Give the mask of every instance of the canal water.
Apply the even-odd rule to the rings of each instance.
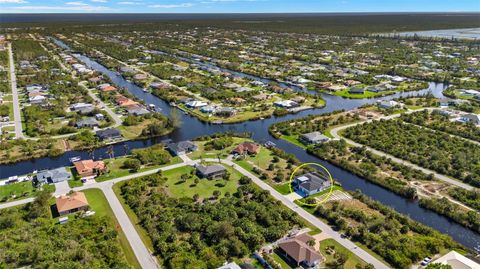
[[[182,121],[182,127],[168,135],[152,139],[125,142],[113,145],[115,156],[126,155],[131,149],[147,147],[168,138],[177,141],[186,140],[219,132],[231,131],[236,132],[250,132],[257,142],[272,141],[280,148],[294,155],[303,162],[317,162],[325,166],[331,173],[333,177],[339,181],[346,190],[358,190],[403,214],[408,215],[413,219],[451,236],[458,242],[472,249],[480,243],[480,235],[432,211],[420,207],[416,201],[409,200],[374,184],[343,169],[309,154],[304,150],[283,140],[276,139],[268,133],[269,126],[277,122],[303,117],[311,114],[315,115],[340,110],[351,110],[366,104],[374,103],[378,100],[387,100],[401,97],[427,94],[431,93],[436,97],[443,97],[442,92],[445,88],[444,84],[431,82],[427,89],[413,92],[406,92],[373,99],[347,99],[326,94],[321,94],[326,101],[326,106],[280,117],[273,117],[262,120],[251,121],[242,123],[221,125],[204,123],[180,110],[178,112]],[[109,77],[116,86],[125,88],[131,93],[148,104],[152,104],[161,109],[164,114],[169,115],[175,107],[171,107],[168,103],[126,80],[116,72],[108,69],[102,65],[83,55],[76,54],[75,56],[89,67]],[[89,159],[89,153],[82,151],[70,151],[56,158],[43,158],[6,165],[0,165],[0,178],[28,173],[32,171],[69,165],[69,158],[76,156]],[[107,147],[97,149],[94,153],[94,158],[108,158]],[[59,46],[68,49],[67,45],[58,40],[54,40]],[[229,70],[225,70],[231,73],[239,73]]]

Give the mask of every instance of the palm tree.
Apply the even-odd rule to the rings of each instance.
[[[124,155],[128,155],[129,151],[129,145],[126,143],[123,144],[124,151]]]
[[[114,158],[114,154],[113,145],[109,145],[107,151],[108,156],[109,154],[110,159],[113,159]]]

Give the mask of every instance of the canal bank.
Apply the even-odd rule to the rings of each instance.
[[[251,121],[237,124],[219,125],[204,123],[193,117],[178,110],[183,126],[166,136],[151,139],[125,142],[113,146],[115,156],[121,156],[129,153],[131,149],[148,147],[167,138],[177,141],[190,139],[219,132],[248,132],[252,134],[252,138],[259,142],[272,141],[281,149],[296,156],[303,162],[318,162],[325,166],[337,180],[341,182],[344,188],[348,190],[360,190],[365,194],[380,202],[393,208],[397,211],[408,216],[417,221],[451,236],[460,243],[470,248],[477,246],[480,242],[480,235],[453,222],[444,217],[426,209],[420,207],[417,202],[406,199],[336,166],[321,160],[302,149],[285,141],[276,139],[269,134],[268,129],[271,124],[278,122],[307,116],[313,114],[321,114],[339,110],[351,110],[366,104],[370,104],[380,100],[388,100],[401,97],[420,95],[431,93],[436,97],[441,97],[445,86],[440,83],[429,83],[429,88],[413,92],[404,92],[384,97],[372,99],[346,99],[336,96],[321,94],[326,101],[327,106],[280,117],[273,117],[262,120]],[[91,68],[96,70],[109,77],[116,86],[125,88],[131,93],[148,104],[153,104],[168,115],[176,107],[171,107],[168,103],[138,87],[133,83],[126,80],[120,75],[83,55],[76,55],[77,58]],[[90,158],[90,154],[85,151],[70,151],[56,158],[44,158],[7,165],[0,165],[0,178],[28,173],[32,171],[63,166],[70,164],[69,157],[78,156],[85,158]],[[96,149],[93,154],[95,158],[108,158],[107,147]]]

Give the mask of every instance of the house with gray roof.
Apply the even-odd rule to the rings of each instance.
[[[304,196],[307,196],[315,194],[327,189],[330,188],[331,184],[330,179],[316,172],[309,173],[298,176],[294,179],[292,184],[295,190],[300,194]]]
[[[121,133],[118,129],[114,128],[107,128],[109,129],[100,130],[96,132],[96,135],[100,140],[105,141],[109,141],[118,140],[123,138]]]
[[[193,142],[189,141],[180,141],[182,142],[174,143],[169,143],[167,146],[167,148],[172,154],[177,155],[181,155],[189,153],[194,151],[198,148],[197,147]]]
[[[48,170],[43,170],[38,172],[36,176],[36,180],[37,182],[42,184],[49,183],[56,183],[68,180],[70,180],[72,177],[71,173],[68,172],[65,167],[61,167],[59,168]]]
[[[86,119],[81,119],[76,122],[75,125],[76,128],[90,128],[97,127],[99,126],[99,122],[96,119],[92,118],[84,118]]]
[[[321,133],[322,132],[310,132],[312,133],[308,133],[300,135],[299,139],[302,143],[307,144],[318,144],[326,142],[330,141],[329,140],[329,138]]]
[[[81,114],[86,114],[90,113],[94,110],[94,106],[92,104],[82,103],[75,103],[70,106],[70,110],[72,111],[76,111],[80,113]]]
[[[363,94],[365,93],[365,89],[357,87],[351,87],[353,88],[349,89],[349,93],[352,94]]]
[[[226,169],[223,165],[219,164],[213,164],[211,165],[197,165],[196,168],[196,172],[199,177],[202,178],[212,179],[222,177],[226,174],[227,170]]]

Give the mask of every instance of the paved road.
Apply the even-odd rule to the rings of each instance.
[[[335,231],[328,225],[324,223],[314,216],[300,207],[283,195],[278,192],[269,185],[243,168],[228,160],[222,160],[222,163],[232,166],[234,168],[242,174],[248,177],[257,185],[264,190],[268,190],[274,198],[280,201],[286,206],[297,213],[303,218],[321,230],[343,246],[348,249],[364,261],[373,265],[377,269],[388,269],[389,267],[374,257],[364,250],[356,246],[354,243],[347,239],[342,238],[339,233]],[[218,159],[204,159],[208,162],[218,162]]]
[[[111,207],[115,215],[133,250],[142,268],[158,268],[160,267],[156,260],[156,259],[144,244],[136,230],[115,194],[112,188],[114,182],[108,182],[111,184],[108,186],[103,186],[101,189],[105,195],[107,200]]]
[[[119,116],[118,114],[117,114],[101,100],[98,96],[93,93],[92,89],[88,88],[85,84],[87,84],[84,82],[80,82],[79,85],[85,88],[87,91],[90,97],[92,97],[102,108],[102,109],[106,111],[114,121],[115,123],[113,127],[117,127],[121,125],[123,121],[122,120]]]
[[[13,53],[11,43],[9,43],[8,46],[9,56],[10,74],[10,78],[13,101],[14,119],[15,131],[15,135],[16,139],[25,138],[23,134],[23,129],[21,117],[21,109],[20,107],[18,93],[16,77],[15,72],[15,64],[13,58]]]
[[[400,116],[402,114],[395,114],[393,115],[387,116],[354,123],[337,127],[331,130],[332,136],[337,139],[344,139],[347,143],[357,147],[364,147],[375,154],[389,158],[393,161],[410,167],[421,171],[427,174],[433,174],[435,178],[441,181],[469,190],[475,189],[474,187],[436,172],[432,170],[424,168],[405,160],[397,158],[397,157],[356,142],[341,136],[338,133],[343,130],[360,124],[369,123],[378,120],[384,119],[386,120],[395,118]],[[425,108],[423,109],[409,111],[405,113],[412,113],[424,110],[432,110],[432,108]]]
[[[28,198],[20,200],[4,203],[0,204],[0,209],[3,209],[20,205],[29,203],[34,201],[34,198]]]
[[[125,233],[128,240],[138,260],[143,268],[158,268],[159,266],[154,257],[144,244],[127,215],[118,199],[113,191],[112,186],[119,182],[152,174],[162,171],[170,170],[188,165],[195,165],[201,161],[197,160],[192,161],[188,156],[184,156],[184,162],[160,168],[129,175],[108,181],[100,182],[84,186],[71,189],[75,191],[79,191],[92,188],[98,188],[103,191],[122,229]],[[222,161],[222,163],[233,167],[242,174],[251,178],[253,182],[263,189],[269,191],[274,198],[280,201],[286,206],[297,213],[303,218],[320,229],[364,261],[373,265],[378,269],[387,269],[388,267],[367,252],[362,249],[357,247],[354,243],[347,239],[341,238],[340,234],[314,216],[304,210],[257,177],[228,159]],[[3,204],[0,204],[0,209],[27,203],[32,202],[34,198],[31,198]],[[218,159],[204,159],[208,162],[218,162]],[[55,192],[56,196],[64,193]],[[64,192],[69,190],[61,190]]]

